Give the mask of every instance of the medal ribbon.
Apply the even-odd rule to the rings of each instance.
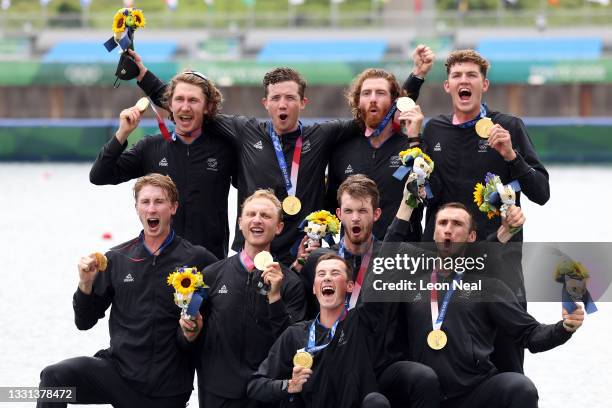
[[[160,131],[166,141],[172,141],[176,140],[176,135],[175,137],[174,133],[171,135],[167,128],[163,119],[155,107],[155,105],[152,100],[149,98],[150,105],[156,117]]]
[[[443,300],[442,305],[440,310],[438,309],[437,292],[435,286],[437,283],[437,272],[433,271],[431,274],[431,282],[434,287],[430,290],[431,312],[432,324],[433,330],[440,330],[441,327],[446,314],[451,297],[454,291],[454,283],[460,279],[462,275],[457,273],[449,289],[446,293]]]
[[[311,324],[309,330],[308,346],[303,350],[313,355],[317,352],[327,347],[332,341],[336,331],[338,323],[345,318],[347,313],[345,308],[342,313],[339,317],[334,323],[328,334],[329,341],[327,343],[317,346],[316,345],[316,337],[315,324],[322,325],[319,320],[319,313],[315,320]]]
[[[294,149],[291,171],[291,175],[289,175],[280,140],[273,127],[272,122],[269,122],[269,134],[272,141],[277,159],[284,181],[288,196],[296,196],[297,180],[301,157],[302,143],[303,142],[302,135],[302,124],[299,122],[299,128],[300,136],[297,138]]]
[[[253,260],[247,254],[245,249],[243,249],[240,253],[240,260],[245,269],[249,272],[254,271],[255,267]]]
[[[356,277],[355,282],[354,288],[351,294],[348,306],[349,310],[354,308],[357,302],[359,296],[363,281],[366,270],[367,270],[372,253],[374,238],[372,240],[366,253],[363,257],[360,266],[359,270]],[[344,238],[340,241],[340,245],[338,253],[343,259],[345,253]]]
[[[484,103],[480,105],[480,111],[479,115],[475,118],[466,122],[465,122],[455,125],[456,126],[460,128],[467,128],[474,127],[477,121],[484,117],[486,117],[486,106]]]
[[[397,107],[395,101],[385,116],[374,131],[368,136],[365,137],[375,137],[379,135],[384,129],[388,124],[397,110]]]

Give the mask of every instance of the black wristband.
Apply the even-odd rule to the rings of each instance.
[[[515,150],[517,149],[513,149],[515,153],[515,158],[509,161],[507,161],[507,164],[512,166],[512,165],[516,164],[519,160],[519,153]]]
[[[420,133],[419,132],[418,136],[412,137],[408,136],[407,139],[409,142],[410,143],[416,142],[420,143],[422,142],[422,138]]]

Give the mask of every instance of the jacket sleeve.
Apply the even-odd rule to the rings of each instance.
[[[90,183],[97,185],[106,185],[111,184],[115,185],[123,182],[143,176],[145,173],[143,165],[143,154],[145,146],[148,141],[146,138],[141,140],[132,147],[126,151],[127,142],[121,145],[114,135],[103,147],[100,152],[90,171]]]
[[[444,183],[443,179],[439,175],[439,171],[434,165],[434,170],[429,178],[430,187],[432,191],[433,197],[428,200],[428,208],[436,208],[439,204],[440,198],[442,194]],[[422,133],[422,140],[419,146],[423,152],[431,156],[432,156],[432,149],[428,141],[430,136],[436,132],[435,124],[435,120],[431,119],[425,124]]]
[[[493,290],[495,298],[491,299],[487,303],[491,317],[496,324],[506,333],[513,337],[517,342],[527,348],[533,353],[545,351],[549,350],[565,343],[571,338],[572,334],[564,329],[561,320],[555,324],[541,324],[521,307],[516,298],[505,284],[497,280],[498,283]]]
[[[294,400],[300,400],[299,396],[290,394],[281,389],[282,381],[291,378],[293,366],[292,360],[295,353],[299,346],[296,335],[299,333],[299,329],[292,327],[283,333],[272,346],[266,358],[260,365],[258,369],[252,376],[248,384],[247,391],[248,397],[263,402],[274,402]]]
[[[326,121],[318,124],[323,131],[322,134],[325,139],[330,150],[335,148],[337,144],[341,143],[353,137],[357,137],[363,134],[363,131],[355,120],[351,119],[338,119],[334,120]]]
[[[290,270],[283,268],[284,277],[281,290],[281,299],[273,303],[268,304],[268,315],[277,337],[291,324],[304,319],[306,312],[306,306],[305,295],[301,280]]]
[[[304,287],[302,280],[298,277],[296,273],[288,269],[284,268],[284,274],[292,276],[290,280],[288,280],[287,285],[282,292],[282,299],[285,303],[289,319],[289,324],[291,324],[304,320],[306,313],[306,301]]]
[[[114,296],[114,291],[110,282],[110,274],[112,266],[109,261],[109,269],[103,272],[98,273],[93,285],[92,293],[88,295],[84,293],[78,288],[73,296],[73,306],[75,322],[76,327],[80,330],[87,330],[93,327],[97,321],[105,316],[105,312],[112,303]]]
[[[397,242],[420,242],[420,230],[417,229],[412,221],[414,214],[414,210],[409,222],[395,217],[392,222],[387,229],[387,231],[384,238],[384,242],[388,243]]]
[[[410,73],[406,80],[405,80],[403,84],[403,88],[406,92],[408,97],[409,97],[415,101],[418,99],[420,93],[420,89],[425,80],[417,77]]]
[[[143,78],[141,82],[137,82],[138,86],[144,91],[146,95],[150,97],[155,104],[156,105],[165,109],[167,109],[167,105],[164,99],[164,94],[167,87],[167,84],[162,81],[157,77],[148,69]]]
[[[508,163],[511,177],[519,181],[522,193],[532,201],[540,205],[544,205],[550,199],[550,189],[548,172],[540,161],[534,148],[525,126],[522,120],[518,118],[514,118],[511,128],[512,143],[517,155],[516,159],[512,162]]]

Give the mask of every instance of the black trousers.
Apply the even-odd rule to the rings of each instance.
[[[433,369],[423,364],[411,361],[400,361],[392,364],[383,371],[378,379],[379,386],[381,391],[390,401],[392,407],[397,408],[401,407],[418,408],[435,408],[439,407],[439,396],[440,390],[438,378]]]
[[[530,379],[522,374],[514,373],[501,373],[495,375],[479,384],[473,391],[464,396],[442,402],[441,407],[444,408],[538,408],[538,395],[536,387]]]
[[[76,403],[83,404],[110,404],[114,407],[119,408],[149,407],[156,408],[184,408],[190,397],[190,393],[164,398],[153,398],[137,392],[117,371],[110,360],[96,357],[77,357],[68,359],[47,367],[41,372],[40,387],[76,387]],[[53,408],[66,407],[67,403],[53,403],[38,401],[37,408]]]
[[[373,392],[366,395],[362,401],[361,408],[390,408],[391,406],[388,400],[385,396],[377,392]]]
[[[200,385],[198,389],[199,405],[200,408],[261,408],[266,405],[255,400],[251,400],[246,398],[242,399],[233,399],[224,397],[208,392]]]

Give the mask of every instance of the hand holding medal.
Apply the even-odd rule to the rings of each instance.
[[[260,294],[268,296],[268,301],[272,303],[280,299],[280,292],[283,276],[282,270],[279,263],[274,261],[272,255],[267,251],[261,251],[254,257],[253,261],[254,267],[261,271],[262,271],[261,279],[256,283]]]
[[[255,256],[253,261],[255,266],[258,270],[263,271],[271,264],[274,262],[273,259],[272,255],[267,251],[261,251]]]
[[[402,133],[410,137],[418,137],[421,127],[422,122],[424,118],[419,106],[409,97],[401,97],[396,100],[396,106],[399,113],[399,121]]]
[[[146,97],[141,97],[137,102],[135,106],[141,113],[144,113],[149,106],[150,104],[149,99]]]
[[[108,265],[108,261],[105,255],[99,252],[95,252],[90,255],[81,258],[78,265],[79,275],[79,287],[82,292],[86,294],[90,294],[92,290],[92,286],[96,276],[97,276],[98,272],[102,272],[106,270]]]
[[[499,124],[494,124],[492,120],[488,117],[484,117],[475,122],[475,130],[479,137],[485,139],[489,139],[488,144],[493,148],[507,161],[512,160],[517,156],[513,149],[510,133]]]
[[[296,367],[301,367],[309,369],[312,368],[313,364],[313,356],[309,353],[303,350],[303,349],[297,351],[293,358],[293,365]]]
[[[311,369],[296,365],[293,368],[292,373],[292,377],[290,380],[286,380],[286,391],[291,394],[300,393],[304,384],[306,383],[312,374],[312,370]]]
[[[483,117],[476,122],[475,126],[475,130],[478,136],[484,139],[488,139],[489,137],[489,133],[491,129],[494,125],[491,119],[487,117]]]
[[[119,119],[119,127],[115,135],[119,143],[122,144],[126,142],[129,136],[139,125],[142,114],[149,106],[149,102],[148,98],[144,97],[139,99],[135,105],[120,112]]]

